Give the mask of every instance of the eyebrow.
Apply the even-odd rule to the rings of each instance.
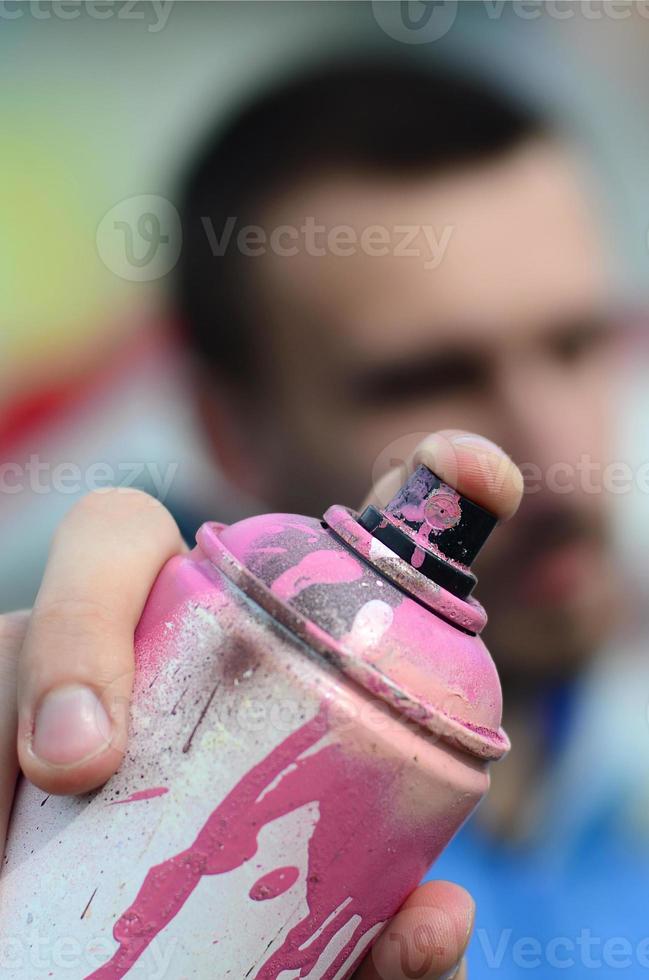
[[[387,402],[409,396],[413,397],[425,393],[444,393],[464,388],[477,387],[486,380],[488,373],[488,363],[483,351],[466,347],[454,346],[434,351],[413,352],[400,358],[393,358],[382,363],[364,365],[352,378],[352,388],[356,402],[370,402],[381,400]]]
[[[419,351],[415,350],[399,355],[386,355],[385,362],[365,363],[359,358],[360,366],[355,374],[352,370],[350,387],[354,401],[370,404],[380,400],[387,404],[410,397],[435,394],[442,395],[458,391],[478,388],[488,381],[491,368],[488,352],[476,345],[450,343],[440,349]],[[596,308],[558,320],[544,331],[543,338],[546,344],[556,343],[567,337],[607,337],[618,317],[609,308],[600,309]],[[458,326],[458,333],[465,332]]]

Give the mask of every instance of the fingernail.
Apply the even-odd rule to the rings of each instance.
[[[458,976],[460,969],[462,965],[462,962],[459,962],[448,972],[439,978],[439,980],[452,980]]]
[[[454,445],[465,445],[488,450],[495,453],[504,454],[504,450],[492,441],[478,434],[464,433],[449,436],[449,441]]]
[[[466,913],[466,933],[465,938],[468,938],[472,931],[475,919],[476,907],[475,901],[470,895],[470,903]]]
[[[68,766],[79,763],[96,754],[110,743],[111,723],[107,713],[97,696],[91,689],[80,685],[70,685],[50,691],[41,702],[36,715],[31,747],[34,754],[47,764],[58,766]]]

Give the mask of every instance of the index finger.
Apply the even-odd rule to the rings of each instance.
[[[431,434],[419,443],[407,463],[409,473],[420,463],[425,464],[443,481],[451,486],[463,496],[485,508],[501,520],[507,520],[516,512],[521,500],[524,486],[522,474],[510,457],[497,445],[484,437],[464,430],[448,429]],[[376,484],[363,505],[372,504],[380,508],[386,506],[399,489],[403,481],[403,469],[396,468],[387,472]]]
[[[19,664],[18,687],[18,751],[20,766],[30,780],[49,793],[80,793],[106,782],[118,767],[126,745],[128,714],[134,667],[134,631],[155,578],[167,559],[186,549],[172,516],[158,501],[143,492],[123,488],[91,493],[75,506],[57,532],[29,624]]]

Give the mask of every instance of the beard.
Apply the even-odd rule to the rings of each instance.
[[[477,594],[486,607],[489,619],[484,636],[498,666],[504,686],[520,689],[551,685],[574,677],[594,655],[613,626],[620,586],[613,568],[605,511],[576,507],[574,502],[566,500],[558,504],[522,508],[514,523],[494,535],[494,545],[476,565],[480,579]]]

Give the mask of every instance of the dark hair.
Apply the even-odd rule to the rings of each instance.
[[[245,268],[245,258],[232,246],[215,258],[202,219],[208,218],[217,236],[221,235],[228,218],[237,217],[237,228],[251,222],[275,193],[298,178],[312,174],[349,170],[403,174],[444,171],[453,166],[476,164],[502,154],[544,129],[533,112],[480,83],[447,70],[373,61],[328,65],[291,79],[249,104],[211,135],[186,177],[180,197],[183,247],[175,279],[175,301],[185,335],[197,354],[223,378],[237,385],[252,382],[255,376],[254,337],[262,312],[255,306]]]

